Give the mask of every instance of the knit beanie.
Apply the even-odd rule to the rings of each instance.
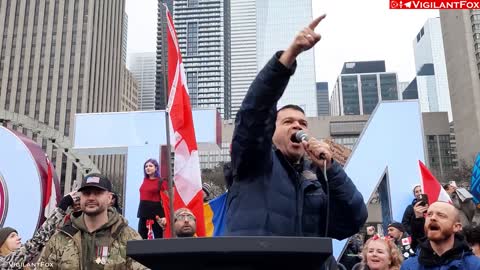
[[[401,223],[397,222],[394,222],[390,224],[389,223],[388,227],[393,227],[397,229],[402,232],[405,232],[405,228],[404,227]]]
[[[0,247],[2,246],[8,237],[12,232],[16,232],[18,234],[17,230],[14,229],[10,227],[0,228]]]
[[[415,190],[417,187],[421,187],[421,184],[415,184],[412,189],[413,194],[415,195]]]

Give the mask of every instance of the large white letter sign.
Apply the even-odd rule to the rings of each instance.
[[[388,187],[390,196],[391,215],[395,221],[401,221],[404,210],[413,198],[412,191],[412,186],[420,182],[420,173],[418,160],[424,160],[424,140],[422,118],[418,101],[398,101],[394,102],[382,102],[378,104],[363,131],[344,169],[362,194],[366,204],[378,186],[386,171]],[[341,253],[345,245],[345,241],[334,241],[334,255],[338,257]]]
[[[15,228],[24,239],[30,239],[38,225],[44,220],[43,216],[44,210],[42,206],[43,197],[46,193],[46,171],[47,166],[46,162],[45,153],[35,142],[21,134],[1,126],[0,128],[0,227],[8,226]],[[51,169],[54,175],[53,180],[56,190],[57,202],[60,194],[58,180],[55,174],[55,170]]]
[[[93,155],[116,154],[126,154],[126,177],[124,185],[124,214],[131,225],[135,227],[138,222],[137,215],[139,200],[139,189],[144,178],[143,165],[148,158],[154,158],[160,161],[160,146],[166,144],[165,111],[140,111],[137,112],[75,114],[74,151],[83,154]],[[218,120],[219,114],[215,109],[193,110],[193,117],[197,142],[200,149],[203,145],[210,148],[214,145],[217,150],[220,143],[221,124]]]

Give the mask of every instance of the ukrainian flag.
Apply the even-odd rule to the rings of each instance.
[[[225,227],[226,229],[225,219],[226,207],[228,192],[227,192],[214,199],[204,204],[204,215],[206,235],[208,237],[220,236],[224,235]]]

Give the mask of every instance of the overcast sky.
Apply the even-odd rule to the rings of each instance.
[[[367,1],[349,0],[328,1],[320,0],[312,0],[312,8],[313,16],[318,16],[326,12],[327,16],[319,26],[317,30],[322,36],[322,41],[315,48],[316,76],[317,81],[328,81],[330,91],[345,61],[385,60],[387,71],[398,72],[400,81],[410,81],[415,76],[415,69],[413,51],[413,40],[427,19],[439,16],[438,10],[389,10],[389,0],[371,0]],[[157,0],[126,0],[126,11],[128,15],[128,53],[139,52],[155,51],[157,4]]]

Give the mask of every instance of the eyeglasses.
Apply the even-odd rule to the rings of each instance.
[[[193,215],[189,214],[184,214],[180,215],[175,218],[175,223],[177,220],[184,221],[191,221],[189,222],[195,221],[195,217]]]

